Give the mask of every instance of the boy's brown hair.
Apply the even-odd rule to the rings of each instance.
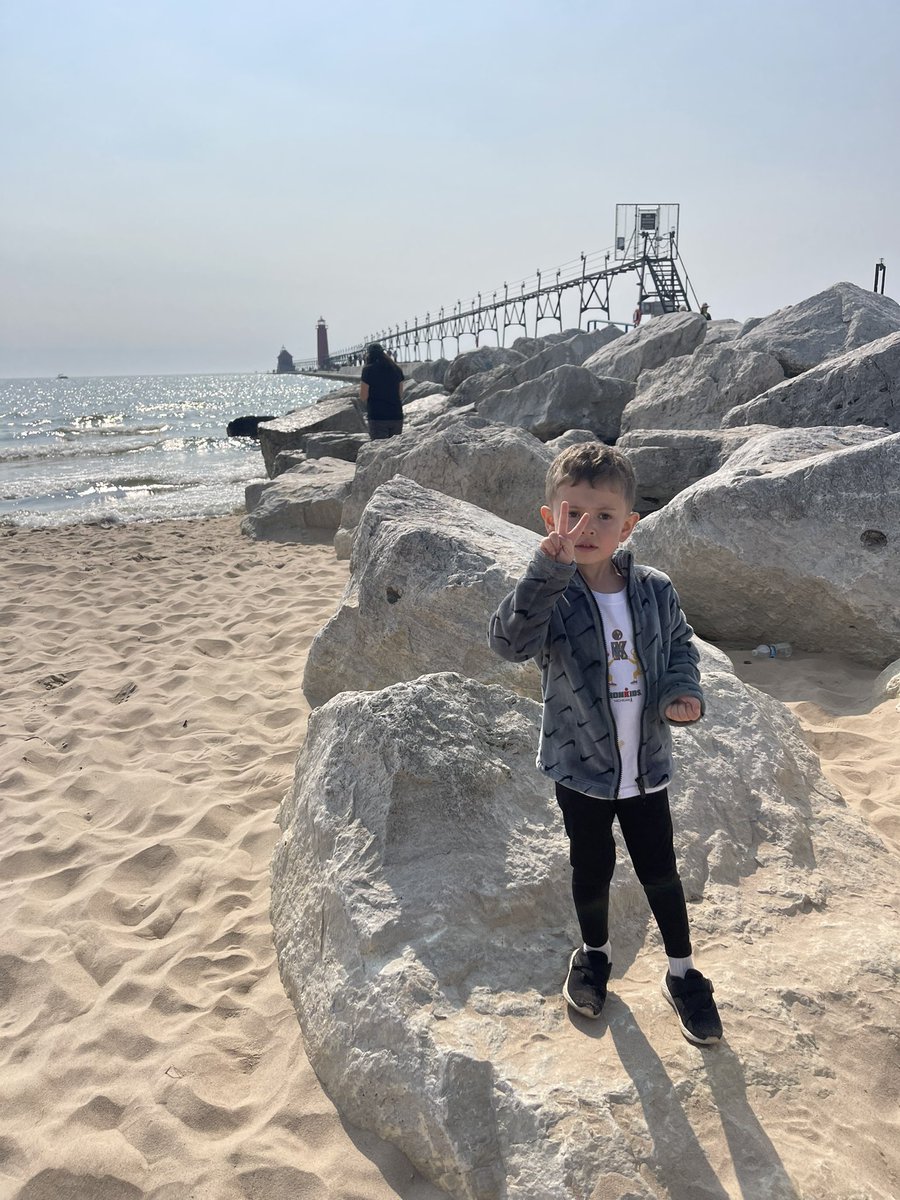
[[[589,485],[606,484],[618,487],[622,492],[629,509],[633,509],[636,492],[636,480],[632,465],[623,452],[599,442],[588,442],[574,445],[561,452],[552,462],[546,475],[546,501],[551,506],[560,485],[575,485],[586,481]]]

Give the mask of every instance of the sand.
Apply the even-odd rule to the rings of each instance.
[[[279,983],[268,917],[270,855],[278,832],[273,820],[305,731],[308,710],[300,689],[306,647],[339,600],[348,572],[329,546],[253,543],[241,537],[237,517],[203,521],[0,533],[2,642],[0,794],[3,800],[0,852],[0,1196],[34,1200],[300,1200],[426,1198],[441,1195],[417,1175],[404,1157],[371,1136],[345,1128],[305,1059],[297,1018]]]
[[[799,719],[809,744],[818,754],[824,772],[853,810],[864,816],[885,843],[900,850],[900,709],[897,698],[879,701],[873,694],[873,684],[879,672],[841,656],[797,653],[788,659],[756,659],[746,652],[728,651],[739,678],[785,703]]]
[[[0,1200],[381,1200],[389,1197],[434,1200],[439,1196],[393,1148],[343,1123],[308,1067],[295,1014],[282,990],[270,942],[268,873],[277,804],[287,787],[309,713],[300,689],[306,647],[337,604],[348,572],[328,545],[280,546],[243,540],[236,519],[0,533],[0,604],[4,631],[0,696],[2,839],[0,846],[0,1078]],[[888,843],[900,845],[900,743],[896,699],[874,704],[870,690],[877,672],[838,659],[807,655],[762,663],[738,652],[732,656],[740,676],[792,706],[832,780]],[[716,1145],[707,1151],[731,1197],[754,1172],[714,1120]],[[772,1107],[759,1120],[789,1166],[808,1152],[807,1134],[797,1137],[791,1112]],[[860,1183],[879,1175],[878,1146],[854,1145]]]

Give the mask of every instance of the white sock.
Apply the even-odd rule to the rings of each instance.
[[[668,957],[669,972],[674,976],[681,978],[685,977],[688,970],[695,969],[692,956],[682,958]]]
[[[583,943],[583,948],[585,952],[600,952],[606,955],[607,960],[611,962],[611,941],[609,939],[603,946],[599,947],[590,946],[586,943]]]

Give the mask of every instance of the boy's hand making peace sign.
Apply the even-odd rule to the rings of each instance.
[[[562,501],[559,512],[558,527],[550,532],[547,537],[540,542],[539,548],[546,555],[561,564],[571,564],[575,558],[575,545],[587,526],[590,518],[589,513],[584,513],[572,528],[568,529],[569,515],[569,506],[567,501]]]

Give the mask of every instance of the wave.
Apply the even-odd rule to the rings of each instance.
[[[122,437],[144,435],[169,431],[171,427],[167,424],[153,425],[121,426],[112,426],[85,424],[80,419],[75,423],[55,427],[51,432],[68,438],[79,437],[105,436]]]
[[[233,445],[243,439],[218,438],[211,436],[189,436],[150,441],[145,440],[133,445],[104,445],[64,444],[60,445],[0,448],[0,464],[19,463],[31,461],[42,462],[83,458],[103,458],[137,453],[146,450],[163,453],[184,451],[217,449],[227,453],[246,448]]]
[[[117,446],[84,448],[75,446],[32,447],[26,450],[11,449],[11,450],[0,449],[0,464],[34,461],[42,462],[92,457],[107,457],[127,454],[154,448],[156,443],[146,442],[135,446]]]
[[[173,486],[157,485],[149,487],[114,488],[102,485],[87,489],[69,490],[48,495],[22,497],[12,510],[0,511],[0,527],[25,528],[55,527],[72,524],[119,523],[182,519],[243,513],[244,479],[227,485],[218,480]]]
[[[105,425],[113,425],[121,423],[125,418],[125,413],[97,413],[93,414],[82,415],[74,418],[73,423],[82,426],[101,427]]]
[[[94,483],[87,486],[72,489],[72,494],[80,498],[93,495],[99,496],[113,493],[144,492],[151,494],[174,491],[184,490],[193,485],[168,482],[154,478],[135,477],[133,478],[117,479]]]

